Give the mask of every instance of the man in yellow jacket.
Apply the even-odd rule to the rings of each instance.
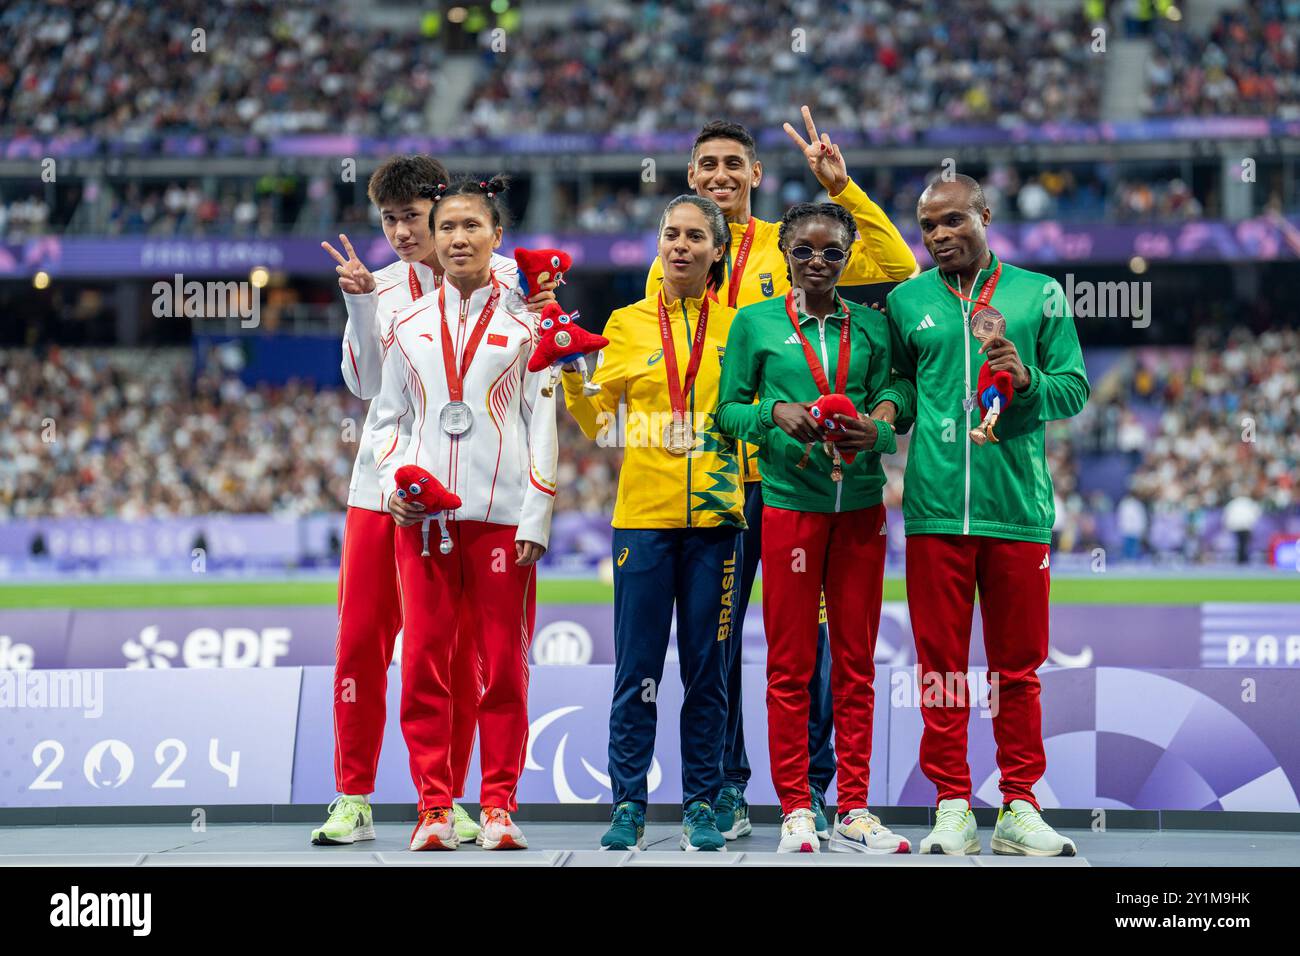
[[[786,294],[792,288],[784,255],[778,248],[779,222],[760,221],[751,214],[751,197],[762,181],[763,167],[757,158],[754,138],[743,126],[723,120],[708,123],[696,138],[687,170],[688,185],[697,194],[719,204],[732,231],[724,279],[711,290],[719,302],[734,309]],[[853,215],[858,231],[840,286],[903,281],[919,272],[914,255],[886,214],[849,176],[841,151],[824,132],[819,134],[807,105],[801,109],[807,140],[788,122],[784,131],[803,152],[810,169],[833,201]],[[752,832],[743,791],[751,774],[745,750],[741,712],[741,640],[732,639],[727,648],[728,720],[723,752],[723,786],[715,805],[718,827],[729,840]],[[828,634],[823,607],[816,665],[810,688],[810,783],[819,837],[829,840],[829,829],[823,809],[824,795],[834,777],[836,764],[831,742],[832,723]],[[756,449],[739,445],[745,488],[745,514],[749,529],[744,533],[736,637],[740,635],[761,552],[761,520],[763,504]],[[647,298],[654,298],[663,282],[663,265],[657,257],[650,267],[646,285]]]

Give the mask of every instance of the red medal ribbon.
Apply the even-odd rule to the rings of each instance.
[[[756,229],[756,219],[751,216],[748,221],[747,229],[737,250],[729,276],[728,307],[736,309],[739,292],[750,250],[754,240]]]
[[[785,298],[786,310],[804,351],[805,357],[821,395],[826,395],[831,393],[828,379],[809,342],[803,333],[794,304],[794,290],[790,289]],[[847,308],[836,293],[836,302],[845,313],[841,323],[839,349],[836,370],[836,392],[844,395],[847,382],[851,349],[850,336],[851,318]]]
[[[438,299],[444,363],[449,395],[452,401],[463,401],[464,379],[497,305],[500,295],[500,289],[493,280],[493,289],[467,342],[462,357],[459,370],[455,367],[454,348],[445,315],[445,282],[440,286]]]
[[[684,383],[679,378],[678,369],[669,315],[661,292],[658,297],[658,309],[661,338],[669,389],[670,404],[674,421],[684,420],[686,416],[686,405],[685,396],[692,388],[698,373],[704,349],[709,307],[709,301],[707,297],[702,300]]]
[[[413,301],[417,300],[423,296],[423,290],[416,271],[413,264],[408,265],[408,285]]]
[[[972,299],[950,286],[943,277],[942,271],[939,273],[942,282],[949,291],[960,299],[974,304],[978,307],[983,307],[989,305],[1000,276],[1002,265],[1000,261],[982,288],[978,299]]]

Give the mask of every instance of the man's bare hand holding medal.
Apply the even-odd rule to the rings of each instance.
[[[1021,390],[1029,386],[1030,380],[1028,371],[1020,359],[1015,345],[1002,335],[994,335],[984,341],[979,350],[985,357],[991,372],[1006,371],[1011,374],[1014,389]]]

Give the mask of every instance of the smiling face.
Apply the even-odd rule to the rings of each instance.
[[[500,246],[502,238],[502,228],[493,225],[492,217],[485,198],[472,195],[455,195],[440,199],[434,212],[434,237],[438,258],[448,276],[457,279],[479,276],[488,271],[493,250]]]
[[[702,290],[709,270],[723,256],[723,248],[715,245],[714,236],[707,218],[699,208],[690,202],[683,202],[670,209],[659,236],[659,256],[663,265],[665,278],[678,290]],[[699,295],[698,291],[691,291],[691,296]]]
[[[847,262],[847,257],[837,263],[827,262],[820,254],[802,262],[792,255],[791,250],[801,246],[809,247],[817,254],[828,248],[842,249],[847,253],[851,246],[852,237],[846,235],[842,224],[837,221],[820,216],[813,216],[796,222],[787,241],[786,256],[790,268],[792,285],[812,295],[820,296],[831,292],[837,284]]]
[[[696,148],[693,159],[687,170],[688,185],[697,195],[714,200],[721,208],[728,221],[740,221],[748,217],[751,191],[759,186],[762,178],[762,167],[759,161],[751,162],[744,145],[736,140],[719,138],[705,141]]]
[[[383,231],[390,244],[404,262],[420,262],[433,254],[434,246],[430,221],[430,212],[433,204],[432,200],[418,198],[380,208]]]
[[[937,182],[926,189],[919,202],[917,215],[925,246],[940,269],[949,273],[962,272],[977,264],[981,264],[988,250],[986,228],[991,219],[991,211],[986,207],[980,212],[972,206],[972,193],[969,187],[960,182]]]

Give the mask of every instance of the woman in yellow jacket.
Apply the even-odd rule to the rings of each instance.
[[[677,641],[684,695],[680,717],[684,822],[680,845],[685,851],[726,849],[711,807],[721,785],[721,752],[727,709],[724,663],[725,641],[732,639],[741,541],[744,524],[742,477],[737,443],[718,432],[714,417],[725,345],[735,311],[710,295],[724,280],[730,233],[721,209],[710,199],[682,194],[669,203],[659,225],[658,251],[665,268],[662,287],[642,300],[612,313],[603,332],[610,341],[593,380],[601,392],[586,397],[577,369],[565,369],[564,384],[567,405],[587,436],[622,445],[624,454],[613,521],[615,644],[615,683],[610,719],[609,766],[614,802],[611,826],[601,841],[605,849],[643,847],[648,772],[652,762],[657,716],[655,699],[663,671],[675,604],[677,613]]]

